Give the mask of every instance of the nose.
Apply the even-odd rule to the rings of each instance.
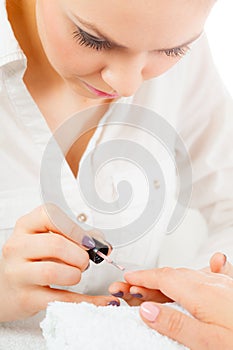
[[[111,58],[110,62],[104,67],[101,73],[102,78],[105,82],[108,85],[121,96],[125,97],[132,96],[139,88],[143,81],[143,69],[145,68],[147,60],[147,55],[144,53],[141,53],[132,55],[127,54],[121,55],[117,55]]]

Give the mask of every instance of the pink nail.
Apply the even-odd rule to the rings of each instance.
[[[135,271],[126,270],[128,271],[124,272],[124,277],[126,277],[135,272]]]
[[[160,310],[154,303],[150,302],[145,302],[143,303],[142,304],[140,310],[141,311],[141,315],[147,320],[151,322],[154,322],[156,319],[160,311]]]

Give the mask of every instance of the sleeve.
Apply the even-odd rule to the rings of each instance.
[[[184,63],[182,74],[180,74],[180,78],[183,83],[184,89],[179,111],[178,130],[186,145],[191,159],[193,176],[192,180],[193,188],[191,203],[191,207],[198,209],[205,218],[208,228],[208,239],[202,247],[192,266],[198,268],[206,266],[212,253],[220,251],[226,254],[231,262],[233,262],[233,145],[233,100],[225,89],[224,85],[219,76],[211,56],[206,37],[204,36]],[[177,161],[182,164],[182,154],[177,149]]]

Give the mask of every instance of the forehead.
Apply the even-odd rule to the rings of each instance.
[[[198,35],[203,29],[204,23],[212,4],[215,0],[78,0],[66,0],[66,4],[70,4],[72,11],[85,20],[92,23],[106,34],[128,47],[136,39],[145,45],[145,47],[172,47],[180,44],[180,42],[185,42]]]

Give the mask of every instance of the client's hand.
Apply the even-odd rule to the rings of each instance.
[[[193,317],[188,316],[167,306],[152,302],[146,302],[141,304],[140,313],[142,318],[148,326],[169,337],[185,345],[193,350],[218,350],[220,349],[229,350],[233,349],[233,279],[228,276],[204,271],[196,271],[185,269],[162,268],[152,270],[132,272],[125,273],[125,278],[128,284],[132,286],[139,286],[148,290],[160,291],[160,293],[175,301],[188,310]]]
[[[227,256],[222,253],[216,253],[211,257],[210,262],[210,268],[211,272],[219,273],[224,274],[228,276],[233,278],[233,265],[229,262],[227,260]]]
[[[129,305],[134,306],[140,305],[143,301],[153,301],[161,303],[172,301],[171,297],[166,296],[159,290],[151,289],[140,286],[132,285],[126,282],[113,282],[109,288],[109,292],[113,295],[124,299]],[[205,267],[200,271],[207,272],[211,272],[223,274],[233,278],[233,265],[228,262],[226,256],[222,253],[215,253],[211,258],[209,263],[209,267]]]
[[[155,301],[160,303],[164,303],[172,301],[169,297],[165,295],[159,290],[147,288],[141,285],[132,285],[126,282],[113,282],[109,287],[109,293],[116,297],[124,299],[130,306],[137,306],[144,302],[145,301]]]

